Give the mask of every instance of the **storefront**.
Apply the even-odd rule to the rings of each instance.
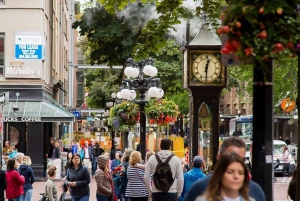
[[[58,136],[57,133],[54,133],[54,127],[58,126],[63,129],[65,122],[74,122],[74,115],[53,104],[53,103],[43,101],[37,102],[32,102],[26,101],[24,102],[17,102],[18,108],[16,111],[16,102],[11,102],[4,106],[3,114],[4,118],[4,141],[9,140],[12,145],[15,145],[19,152],[22,152],[26,155],[30,156],[32,161],[32,166],[36,179],[43,178],[45,155],[48,150],[50,137],[54,136]]]

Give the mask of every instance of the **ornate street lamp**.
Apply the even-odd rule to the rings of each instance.
[[[139,105],[140,109],[140,138],[141,154],[143,159],[145,159],[146,149],[146,124],[145,105],[148,101],[148,98],[146,96],[146,92],[148,95],[148,97],[161,98],[163,97],[164,93],[163,89],[161,89],[161,83],[159,78],[154,78],[157,74],[157,68],[153,66],[155,61],[151,58],[137,62],[136,62],[131,58],[126,59],[126,67],[123,73],[128,77],[122,80],[123,88],[121,91],[117,93],[117,98],[120,99],[133,100]],[[137,91],[138,93],[138,100],[137,97]],[[143,76],[149,76],[146,78]]]

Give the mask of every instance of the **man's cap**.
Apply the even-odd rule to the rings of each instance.
[[[25,156],[24,155],[24,154],[20,152],[16,154],[14,158],[17,160]]]
[[[193,165],[194,167],[199,168],[203,165],[204,161],[202,157],[200,156],[195,156],[193,160]]]

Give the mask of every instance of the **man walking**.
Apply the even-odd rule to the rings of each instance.
[[[147,188],[148,194],[150,198],[151,196],[153,201],[159,201],[163,200],[172,201],[177,201],[182,192],[183,186],[183,173],[180,159],[172,154],[170,151],[171,145],[171,140],[167,138],[163,138],[160,145],[161,151],[154,155],[150,157],[146,165],[144,177],[144,182]],[[154,176],[154,180],[152,188],[150,184],[151,182],[151,178],[152,173]]]
[[[99,144],[95,142],[95,139],[91,139],[91,145],[93,154],[92,167],[92,176],[95,177],[95,173],[97,169],[97,160],[98,156],[103,154],[104,152],[104,151],[102,148],[101,149]]]
[[[92,148],[89,146],[88,141],[86,141],[84,142],[84,146],[83,150],[84,152],[83,161],[83,165],[85,165],[88,169],[91,175],[92,171],[91,172],[92,168],[93,154]]]
[[[198,181],[197,180],[206,176],[202,171],[201,168],[203,167],[204,163],[204,161],[202,157],[200,156],[195,156],[193,160],[193,169],[192,169],[184,174],[184,185],[182,193],[179,200],[183,200],[185,195],[188,191],[194,182]]]
[[[237,153],[240,157],[245,158],[246,150],[246,146],[244,142],[241,138],[232,136],[228,138],[224,140],[219,150],[219,152],[217,156],[217,161],[223,155],[227,153],[233,153],[231,152]],[[212,176],[213,173],[209,175],[208,176],[198,180],[193,184],[184,198],[184,201],[188,201],[195,200],[196,198],[204,193]],[[255,200],[258,201],[265,201],[265,197],[264,193],[262,189],[258,184],[253,181],[250,181],[249,186],[249,196]]]

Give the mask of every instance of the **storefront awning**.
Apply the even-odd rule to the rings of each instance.
[[[29,102],[10,102],[9,104],[5,105],[4,106],[3,110],[4,122],[71,122],[75,121],[75,116],[71,113],[70,113],[59,107],[51,103],[47,102],[31,102],[27,101]],[[17,108],[18,106],[18,110],[17,110],[13,108]]]

